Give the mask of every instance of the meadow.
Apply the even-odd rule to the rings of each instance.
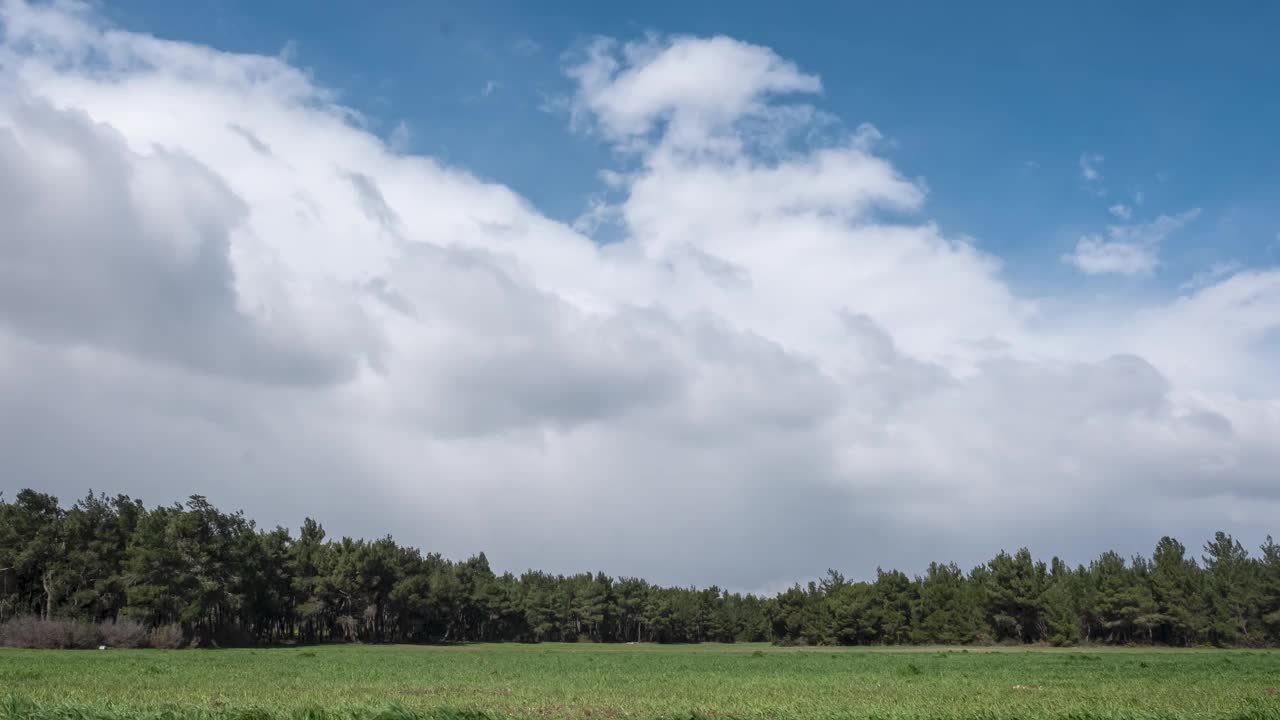
[[[903,649],[781,648],[764,645],[687,645],[502,644],[443,647],[351,645],[264,649],[56,651],[0,650],[0,718],[7,720],[57,718],[165,718],[169,719],[493,717],[776,718],[1027,719],[1280,719],[1280,652],[1231,650],[928,648]]]

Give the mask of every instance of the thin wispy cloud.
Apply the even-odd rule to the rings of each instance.
[[[539,53],[542,51],[542,46],[531,38],[523,37],[514,42],[511,47],[511,51],[518,56],[526,57],[530,57]]]
[[[1178,288],[1183,291],[1194,291],[1210,285],[1243,269],[1243,264],[1235,260],[1216,262],[1208,268],[1197,272]]]
[[[1081,176],[1085,181],[1092,183],[1100,182],[1104,179],[1102,171],[1102,167],[1105,160],[1103,155],[1096,153],[1085,153],[1080,156],[1078,163]]]
[[[398,121],[394,127],[388,138],[388,144],[391,149],[397,152],[406,152],[410,147],[412,140],[412,132],[407,123],[403,121]]]

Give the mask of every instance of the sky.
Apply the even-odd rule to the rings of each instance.
[[[1194,547],[1221,528],[1256,546],[1273,527],[1280,496],[1280,102],[1280,56],[1269,31],[1280,23],[1275,3],[1082,3],[1060,8],[1019,3],[777,4],[649,3],[387,3],[34,3],[0,0],[0,344],[0,491],[32,486],[70,501],[93,488],[167,504],[197,492],[270,526],[318,517],[333,536],[383,536],[458,558],[483,550],[499,570],[591,571],[768,592],[832,569],[870,578],[878,565],[919,573],[931,559],[974,565],[1007,548],[1084,563],[1104,549],[1145,553],[1166,533]]]

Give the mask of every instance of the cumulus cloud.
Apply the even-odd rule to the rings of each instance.
[[[1111,273],[1125,275],[1147,274],[1153,271],[1158,263],[1157,253],[1154,247],[1128,243],[1107,241],[1100,235],[1088,235],[1080,238],[1073,252],[1063,256],[1063,261],[1075,266],[1082,272],[1093,275]]]
[[[0,319],[16,331],[52,341],[92,344],[183,363],[204,370],[293,382],[333,382],[352,373],[354,360],[347,341],[362,334],[357,313],[319,301],[276,295],[251,306],[237,296],[230,252],[234,234],[241,232],[248,208],[216,174],[180,151],[157,148],[145,155],[134,152],[113,128],[95,124],[83,111],[59,109],[16,93],[0,103],[0,163],[4,177],[0,208],[7,225],[0,297]]]
[[[1280,405],[1273,339],[1280,323],[1280,272],[1242,269],[1213,275],[1169,303],[1103,305],[1077,296],[1030,299],[1011,290],[998,258],[927,220],[927,189],[878,153],[874,127],[845,132],[804,102],[822,89],[820,79],[766,48],[722,37],[598,41],[571,63],[573,123],[621,151],[600,198],[576,229],[549,219],[511,190],[419,155],[367,132],[368,123],[285,59],[226,53],[113,28],[81,6],[34,7],[8,0],[0,11],[0,357],[0,467],[8,481],[75,496],[93,486],[168,501],[199,491],[272,525],[316,514],[336,533],[382,534],[454,555],[485,549],[498,567],[605,571],[742,588],[770,587],[836,567],[866,577],[878,563],[917,570],[931,558],[975,562],[1016,543],[1079,560],[1107,546],[1135,552],[1166,531],[1192,542],[1221,526],[1258,539],[1276,514]],[[1076,248],[1077,267],[1154,267],[1157,245],[1195,213],[1116,227]],[[1124,247],[1152,253],[1150,261],[1090,261]],[[606,223],[617,237],[604,244],[587,234]]]
[[[1063,261],[1090,275],[1107,274],[1134,275],[1152,273],[1159,264],[1159,248],[1166,238],[1195,220],[1201,212],[1198,208],[1175,215],[1162,215],[1152,222],[1109,226],[1105,235],[1093,234],[1080,237],[1072,253],[1063,256]]]
[[[741,140],[723,135],[735,123],[753,118],[782,116],[779,108],[766,102],[770,97],[794,93],[816,93],[822,89],[818,77],[803,72],[768,49],[721,36],[712,38],[681,37],[667,42],[656,38],[621,45],[610,39],[599,39],[590,46],[585,60],[570,67],[568,73],[579,85],[575,110],[579,118],[594,122],[610,139],[621,140],[647,137],[661,125],[662,140],[666,145],[701,150],[717,147],[712,139]]]
[[[1124,204],[1116,204],[1111,206],[1108,210],[1111,215],[1122,220],[1129,220],[1132,216],[1132,208]]]

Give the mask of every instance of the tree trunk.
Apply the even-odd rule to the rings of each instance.
[[[51,577],[53,573],[46,571],[42,578],[42,585],[46,596],[44,614],[44,620],[50,620],[53,601],[53,593]]]

